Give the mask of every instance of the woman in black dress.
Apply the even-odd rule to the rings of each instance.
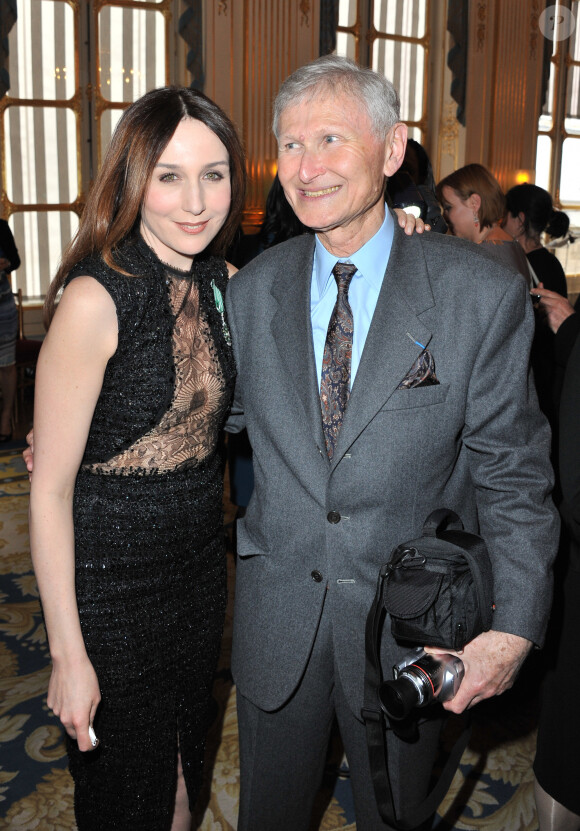
[[[35,410],[35,466],[31,492],[31,545],[53,664],[47,703],[67,729],[70,767],[75,783],[75,811],[79,830],[187,830],[200,783],[211,681],[219,650],[226,598],[222,511],[222,460],[217,441],[229,408],[235,372],[223,302],[230,266],[222,257],[240,221],[245,185],[243,154],[233,124],[213,102],[192,89],[166,88],[147,93],[123,114],[92,190],[76,236],[67,251],[47,297],[48,332],[38,361]],[[65,288],[55,311],[55,298]]]

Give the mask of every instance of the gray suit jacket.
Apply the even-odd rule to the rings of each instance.
[[[550,498],[549,427],[540,412],[528,372],[528,355],[533,329],[532,308],[523,278],[503,268],[471,244],[437,234],[405,236],[396,224],[393,247],[332,463],[325,454],[310,322],[310,287],[314,240],[304,235],[267,251],[229,281],[227,307],[239,375],[229,430],[247,426],[254,454],[255,490],[244,519],[239,523],[233,655],[233,675],[242,694],[267,711],[279,708],[295,690],[310,654],[323,604],[332,616],[336,662],[353,713],[360,714],[363,696],[365,622],[374,594],[378,571],[396,544],[418,535],[429,512],[445,506],[459,513],[468,529],[482,532],[493,560],[496,608],[493,628],[543,642],[551,598],[551,565],[557,545],[558,520]],[[414,341],[429,346],[440,384],[412,389],[396,389],[421,351]],[[402,650],[387,633],[383,638],[383,664],[386,675]]]

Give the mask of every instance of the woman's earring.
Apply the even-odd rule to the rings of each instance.
[[[477,214],[474,210],[473,215],[473,221],[475,225],[479,224],[479,219]]]

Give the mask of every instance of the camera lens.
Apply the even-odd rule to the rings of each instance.
[[[416,685],[410,677],[406,675],[402,675],[396,680],[391,680],[383,682],[379,688],[379,700],[382,708],[389,717],[395,720],[402,720],[410,713],[412,709],[420,704],[421,700],[421,696]]]

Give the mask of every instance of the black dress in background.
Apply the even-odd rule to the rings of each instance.
[[[525,255],[534,270],[539,281],[543,283],[545,289],[556,292],[567,298],[567,286],[565,272],[558,258],[543,246]]]
[[[556,460],[558,429],[558,411],[563,375],[563,371],[554,358],[554,335],[550,329],[543,313],[536,310],[536,327],[531,353],[531,363],[540,406],[550,423],[553,434],[553,455]],[[556,292],[562,296],[567,298],[567,285],[564,271],[558,259],[545,248],[541,247],[525,255],[539,280],[547,290]]]
[[[235,371],[225,319],[218,308],[228,282],[225,261],[213,258],[195,263],[188,274],[163,265],[140,238],[122,250],[127,271],[140,276],[129,277],[112,271],[100,260],[86,260],[74,269],[69,279],[84,273],[93,276],[107,289],[116,304],[119,327],[118,348],[107,367],[74,494],[77,599],[84,640],[100,684],[102,699],[94,725],[100,744],[94,752],[80,753],[75,742],[68,740],[70,767],[75,783],[75,809],[79,831],[163,831],[171,826],[175,798],[177,753],[180,749],[191,807],[199,792],[211,685],[220,645],[226,598],[222,502],[223,465],[217,442],[231,401]]]

